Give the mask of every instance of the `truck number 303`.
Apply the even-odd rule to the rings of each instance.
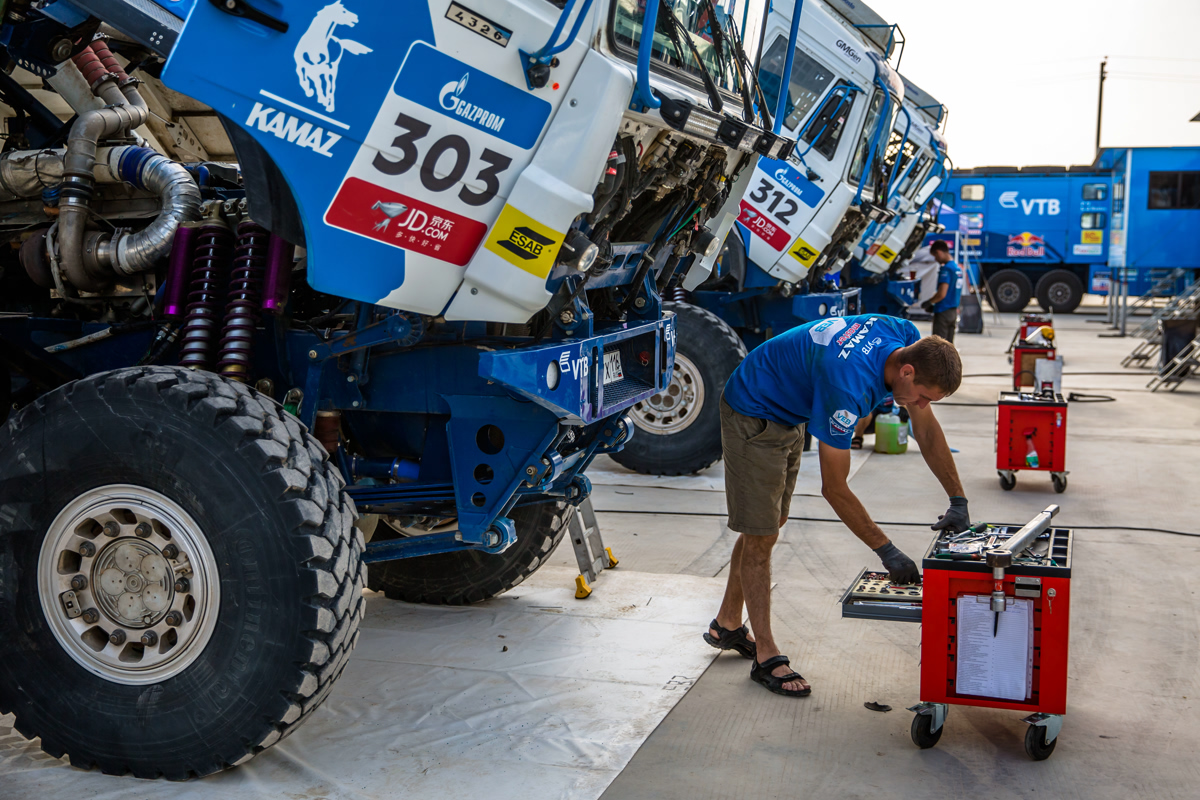
[[[448,135],[438,139],[428,146],[422,159],[417,142],[426,137],[430,130],[429,124],[402,113],[396,119],[396,126],[404,132],[393,139],[392,147],[399,151],[401,158],[397,162],[378,152],[373,161],[373,166],[382,173],[393,176],[404,174],[420,161],[419,177],[423,186],[431,192],[443,192],[458,184],[466,174],[471,161],[470,145],[462,136]],[[465,183],[458,193],[459,200],[468,205],[481,206],[492,200],[500,189],[498,176],[511,165],[513,159],[487,148],[478,156],[487,166],[478,171],[474,180],[483,184],[483,191],[475,191]],[[453,159],[452,165],[440,175],[437,170],[438,164],[448,153]]]
[[[767,208],[768,213],[772,214],[778,221],[785,225],[790,224],[792,216],[799,210],[799,206],[791,199],[787,199],[784,193],[775,189],[769,181],[760,179],[760,185],[750,194],[749,199],[756,204],[765,203],[770,196],[771,201]],[[781,202],[785,205],[782,210],[778,210]]]

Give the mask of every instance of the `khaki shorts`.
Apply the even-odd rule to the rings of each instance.
[[[745,416],[733,410],[722,397],[720,412],[729,529],[751,535],[776,535],[779,531],[779,520],[790,512],[790,501],[797,479],[805,435],[805,425],[790,427],[772,421]]]

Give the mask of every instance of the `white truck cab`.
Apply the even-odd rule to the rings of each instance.
[[[868,272],[882,274],[898,263],[897,259],[933,194],[946,176],[945,162],[947,149],[946,140],[937,129],[936,117],[918,106],[911,98],[912,91],[907,91],[903,113],[897,118],[893,132],[895,151],[891,173],[889,207],[898,213],[887,223],[872,225],[867,229],[855,252],[861,266]]]
[[[780,133],[798,138],[796,150],[786,162],[764,158],[755,170],[740,208],[739,222],[749,230],[749,259],[783,282],[798,283],[838,250],[845,239],[847,217],[853,216],[858,231],[873,217],[886,218],[878,196],[882,194],[880,164],[905,91],[899,74],[886,63],[889,48],[885,39],[883,47],[824,3],[805,3],[789,81],[789,97]],[[786,62],[791,10],[780,6],[767,18],[759,77],[769,105],[776,103]]]

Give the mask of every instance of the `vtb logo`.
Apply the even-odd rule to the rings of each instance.
[[[554,243],[554,240],[538,233],[530,228],[521,226],[514,229],[508,239],[496,244],[501,247],[524,260],[533,260],[542,255],[546,247]]]

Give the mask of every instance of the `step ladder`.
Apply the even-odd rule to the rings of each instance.
[[[1160,278],[1144,293],[1130,305],[1128,313],[1132,313],[1140,308],[1154,308],[1154,301],[1163,298],[1169,298],[1174,295],[1173,289],[1177,284],[1178,280],[1186,275],[1186,270],[1182,268],[1174,268]]]
[[[1162,367],[1159,372],[1146,386],[1152,391],[1156,391],[1165,386],[1171,391],[1177,389],[1180,384],[1200,368],[1200,335],[1191,341],[1167,364]]]
[[[616,567],[619,562],[610,549],[604,545],[591,501],[589,497],[577,506],[568,524],[568,531],[575,554],[580,573],[575,580],[576,587],[575,598],[584,599],[592,594],[592,585],[603,570]]]
[[[1200,309],[1200,280],[1191,284],[1181,293],[1172,298],[1165,306],[1156,310],[1133,331],[1133,335],[1148,339],[1154,336],[1158,329],[1158,322],[1163,319],[1167,319],[1185,315],[1189,315]]]
[[[1157,358],[1161,349],[1162,336],[1160,330],[1151,338],[1139,343],[1135,349],[1121,361],[1122,366],[1127,368],[1131,367],[1150,368],[1152,359]]]

